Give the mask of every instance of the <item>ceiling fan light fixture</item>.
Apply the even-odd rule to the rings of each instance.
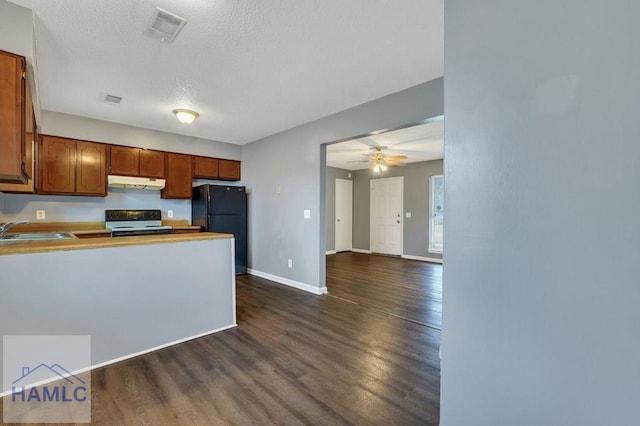
[[[193,123],[196,118],[200,116],[197,112],[187,109],[174,109],[173,112],[176,116],[177,119],[182,123],[189,124]]]

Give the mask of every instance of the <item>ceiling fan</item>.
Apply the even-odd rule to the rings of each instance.
[[[387,170],[387,166],[403,166],[407,165],[398,161],[399,160],[405,160],[409,158],[405,155],[388,156],[382,151],[388,148],[385,146],[374,146],[370,148],[375,151],[369,154],[361,154],[369,158],[365,160],[359,160],[347,161],[350,162],[372,162],[370,169],[377,173]]]

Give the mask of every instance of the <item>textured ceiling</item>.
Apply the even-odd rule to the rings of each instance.
[[[237,144],[244,144],[443,75],[443,0],[245,0],[156,0],[11,0],[17,4],[31,8],[34,14],[37,62],[41,104],[44,109]],[[166,44],[145,34],[156,8],[160,7],[187,19],[188,23],[172,44]],[[170,112],[176,108],[191,108],[201,115],[192,126],[179,123]],[[106,104],[103,100],[106,94],[123,97],[121,105]]]
[[[370,154],[376,150],[372,147],[381,146],[386,147],[383,152],[386,156],[406,155],[408,160],[399,160],[403,163],[411,163],[434,160],[443,158],[444,121],[438,120],[432,122],[352,140],[330,145],[327,148],[327,166],[348,170],[357,170],[369,168],[371,164],[363,154]]]

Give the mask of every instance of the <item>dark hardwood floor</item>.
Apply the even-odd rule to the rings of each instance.
[[[381,255],[371,255],[359,253],[345,252],[327,256],[327,284],[330,295],[354,302],[361,306],[375,309],[440,330],[442,326],[442,265]]]
[[[437,425],[439,414],[439,364],[440,322],[441,266],[365,254],[341,253],[327,258],[329,296],[316,296],[251,276],[239,276],[237,282],[237,328],[201,338],[92,371],[92,423],[108,425],[268,425],[331,425],[346,424],[369,425]]]

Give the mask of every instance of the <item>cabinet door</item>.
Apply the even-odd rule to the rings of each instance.
[[[140,149],[138,148],[115,146],[110,146],[110,174],[117,175],[138,176],[139,166]]]
[[[204,178],[217,179],[219,175],[219,159],[195,156],[193,158],[193,177]]]
[[[191,156],[182,154],[166,153],[166,163],[165,176],[166,182],[165,187],[162,191],[162,198],[167,198],[190,199],[192,195],[192,183]]]
[[[229,160],[225,160],[219,159],[219,179],[226,180],[240,180],[241,174],[241,164],[239,161]]]
[[[156,178],[165,178],[165,152],[142,149],[140,151],[140,160],[139,175],[143,177]]]
[[[38,156],[38,171],[37,175],[38,187],[38,192],[45,194],[73,194],[75,191],[75,141],[62,138],[47,136],[42,136],[39,143]]]
[[[107,196],[106,162],[107,145],[89,142],[76,141],[76,194],[84,195]]]
[[[33,107],[28,81],[25,84],[25,100],[24,104],[25,110],[25,139],[26,143],[25,148],[25,170],[28,176],[26,183],[0,183],[0,192],[15,193],[28,193],[33,194],[35,191],[35,157],[34,152],[37,141],[35,117]]]
[[[24,74],[25,70],[25,61],[23,57],[0,51],[0,182],[11,183],[27,183],[27,176],[24,171],[26,146],[25,141],[25,116],[24,112],[25,82]]]

